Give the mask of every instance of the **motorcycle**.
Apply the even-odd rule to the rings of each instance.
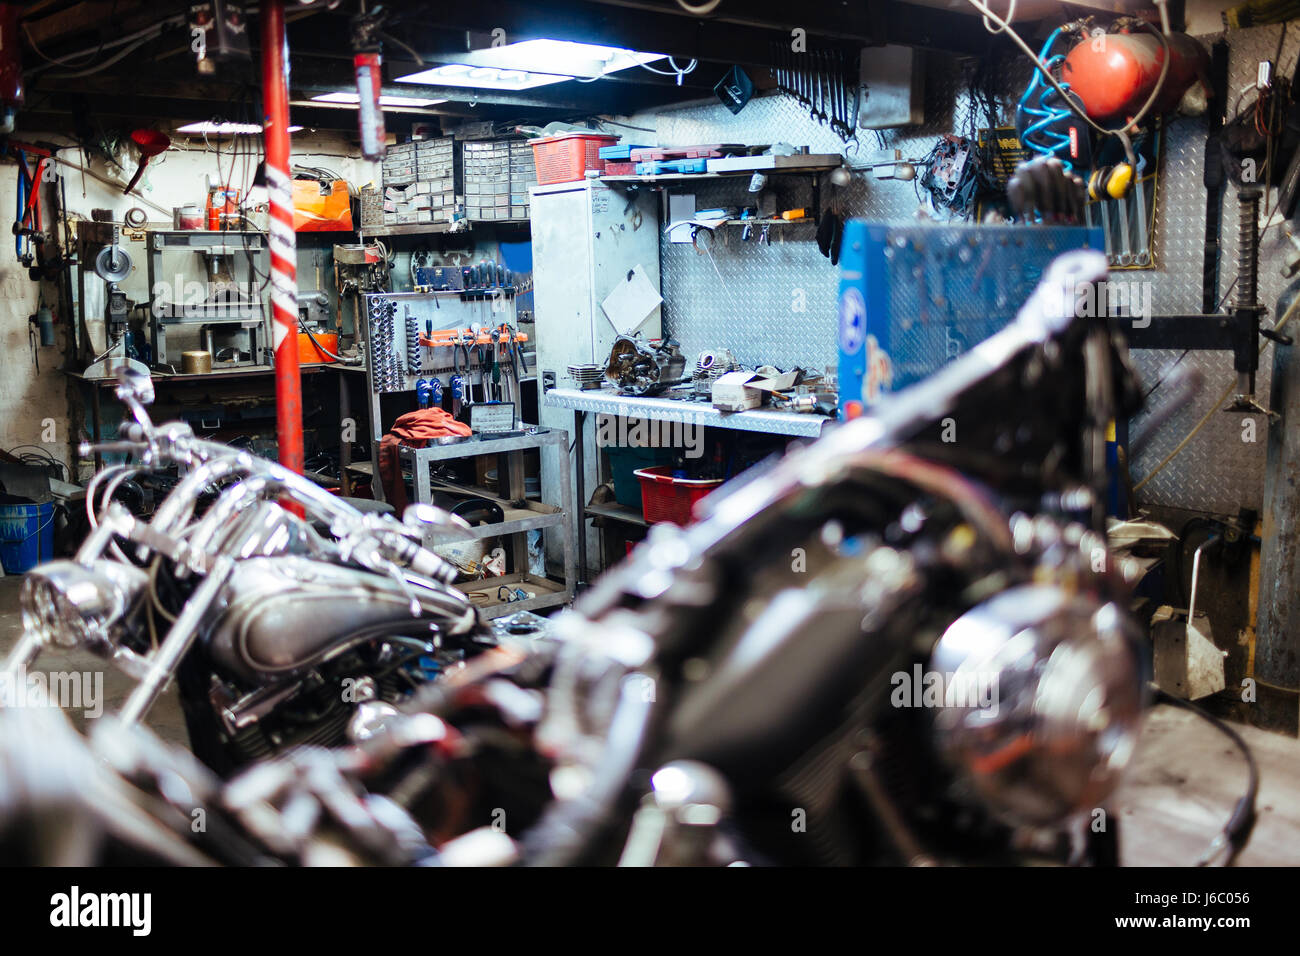
[[[663,525],[537,636],[496,642],[458,670],[414,690],[374,732],[341,749],[296,748],[218,784],[138,739],[142,729],[99,723],[91,745],[115,757],[116,781],[157,807],[155,820],[186,820],[202,804],[239,836],[228,843],[195,837],[219,861],[317,862],[326,848],[355,862],[618,865],[1117,863],[1119,826],[1107,803],[1134,748],[1147,696],[1145,654],[1126,607],[1127,587],[1107,559],[1104,519],[1106,426],[1135,409],[1141,396],[1119,332],[1081,316],[1077,296],[1107,275],[1104,256],[1092,251],[1058,257],[1013,323],[931,376],[812,443],[731,482],[704,501],[698,521],[685,529]],[[962,442],[943,442],[944,421],[962,421]],[[178,539],[191,547],[207,541],[197,530]],[[180,774],[190,787],[163,786]]]
[[[155,426],[146,410],[154,395],[150,377],[123,370],[115,393],[133,414],[119,440],[82,446],[82,452],[120,453],[134,460],[99,471],[87,491],[87,516],[91,530],[73,558],[45,563],[28,574],[19,593],[25,634],[4,665],[8,680],[21,680],[46,646],[80,646],[100,654],[138,682],[118,716],[127,725],[144,719],[168,683],[176,681],[193,752],[221,774],[303,745],[334,746],[369,732],[413,689],[482,652],[491,638],[465,593],[451,586],[456,569],[422,544],[469,528],[462,519],[428,505],[413,505],[399,521],[391,515],[365,514],[295,473],[242,449],[198,439],[184,422]],[[184,472],[147,522],[115,500],[121,483],[174,467]]]

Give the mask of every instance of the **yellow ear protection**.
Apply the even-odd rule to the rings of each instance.
[[[1133,166],[1126,162],[1110,167],[1101,167],[1093,170],[1089,177],[1087,186],[1089,200],[1114,199],[1123,198],[1132,186],[1135,173]]]

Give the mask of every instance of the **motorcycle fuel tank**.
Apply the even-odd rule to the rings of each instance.
[[[474,625],[475,612],[464,609],[442,592],[408,579],[409,592],[387,577],[292,556],[242,560],[230,579],[228,604],[209,633],[208,648],[215,664],[233,676],[258,682],[300,674],[367,637],[396,633],[432,639],[438,634],[458,633]],[[420,616],[411,615],[412,594],[419,604]]]

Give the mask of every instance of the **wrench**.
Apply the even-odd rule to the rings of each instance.
[[[820,52],[811,52],[810,56],[811,60],[811,79],[813,93],[810,108],[810,114],[812,118],[820,122],[822,118],[822,94],[821,79]]]
[[[837,132],[845,139],[849,137],[847,92],[846,73],[846,57],[843,51],[837,51],[835,56],[836,74],[836,108],[838,128]]]
[[[1120,265],[1130,265],[1133,261],[1130,238],[1131,229],[1132,227],[1129,218],[1127,198],[1121,197],[1116,200],[1118,211],[1118,219],[1117,226],[1119,230],[1121,242],[1121,253],[1119,259]]]
[[[1140,158],[1135,177],[1135,209],[1137,236],[1136,264],[1144,266],[1150,264],[1150,253],[1147,229],[1147,208],[1144,185],[1142,179],[1145,162],[1145,158]]]
[[[1114,259],[1112,241],[1109,217],[1106,200],[1102,199],[1097,201],[1102,223],[1105,251],[1108,262],[1114,264]]]
[[[827,121],[825,84],[826,74],[824,62],[825,54],[819,51],[815,58],[815,78],[817,94],[817,120],[823,124]]]

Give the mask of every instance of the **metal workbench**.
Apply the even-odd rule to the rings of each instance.
[[[545,401],[549,406],[571,409],[577,412],[622,416],[795,437],[819,437],[824,424],[831,420],[816,414],[784,412],[767,409],[755,409],[733,413],[723,412],[706,403],[662,398],[623,396],[611,389],[589,390],[555,388],[546,392]]]
[[[522,431],[497,437],[490,434],[475,435],[465,441],[421,448],[399,446],[399,457],[411,467],[415,501],[432,503],[435,489],[469,493],[495,502],[502,509],[504,521],[476,526],[455,540],[510,536],[513,573],[460,585],[467,593],[482,592],[492,601],[501,586],[512,585],[537,592],[534,598],[479,607],[485,618],[567,604],[574,595],[578,568],[573,546],[577,528],[568,463],[568,434],[561,429],[543,429],[521,424]],[[559,451],[563,496],[559,507],[526,499],[523,451],[554,445]],[[501,455],[498,471],[498,496],[431,478],[431,467],[437,462],[486,455]],[[564,584],[562,589],[548,578],[529,573],[526,532],[538,529],[559,529],[563,539]],[[449,543],[454,539],[444,536],[426,544]]]
[[[586,415],[590,413],[652,420],[792,437],[819,438],[824,425],[834,420],[816,414],[757,409],[731,413],[721,411],[706,403],[662,398],[623,396],[612,389],[586,390],[570,388],[551,388],[541,400],[545,406],[572,410],[574,414],[574,435],[582,435]],[[585,587],[587,570],[587,546],[585,523],[588,516],[583,442],[574,442],[574,471],[576,475],[576,498],[584,519],[578,525],[577,542],[578,589]],[[565,496],[568,501],[567,455],[562,454]]]

